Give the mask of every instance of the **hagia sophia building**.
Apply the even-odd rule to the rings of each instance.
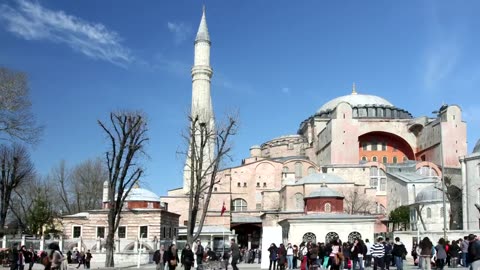
[[[480,139],[471,153],[467,153],[466,124],[462,119],[462,109],[456,105],[426,108],[436,111],[436,117],[414,116],[406,110],[379,96],[357,92],[354,84],[352,89],[341,96],[327,102],[300,123],[297,132],[292,126],[292,135],[281,136],[251,147],[249,156],[236,166],[219,171],[200,238],[205,245],[219,251],[229,243],[228,238],[236,238],[239,245],[246,248],[260,248],[265,255],[270,243],[327,242],[336,238],[346,242],[358,238],[373,240],[377,234],[400,236],[408,251],[419,237],[428,236],[432,239],[438,239],[447,233],[453,240],[473,232],[480,235]],[[189,164],[187,159],[185,168],[183,186],[168,191],[164,197],[136,186],[125,202],[125,212],[115,238],[115,250],[124,261],[138,260],[131,255],[142,249],[149,251],[140,259],[148,263],[150,254],[162,244],[176,242],[180,249],[185,245],[189,198]],[[202,123],[215,130],[211,85],[213,71],[210,65],[211,43],[204,9],[194,45],[194,64],[192,68],[192,117],[198,116]],[[64,245],[69,248],[102,250],[105,237],[108,185],[104,189],[103,208],[62,217],[64,228]],[[402,205],[409,209],[410,222],[401,226],[390,223],[389,213]],[[214,160],[215,144],[211,141],[204,160]],[[262,268],[268,268],[268,260],[262,260]],[[104,260],[104,255],[95,255],[98,260]]]
[[[249,248],[261,248],[265,255],[270,243],[290,242],[298,244],[303,241],[325,242],[338,237],[344,241],[360,237],[373,239],[375,234],[386,233],[389,229],[388,214],[400,206],[410,206],[411,226],[401,229],[409,233],[404,236],[404,242],[411,243],[416,234],[441,233],[444,229],[442,218],[446,213],[448,217],[448,231],[479,230],[479,211],[474,207],[479,195],[480,173],[466,177],[462,170],[466,170],[467,155],[466,124],[462,119],[462,109],[456,105],[445,105],[428,109],[437,111],[437,117],[414,116],[406,110],[379,96],[358,92],[354,86],[346,94],[327,102],[300,123],[297,132],[292,126],[292,135],[278,137],[250,148],[250,156],[243,159],[239,165],[219,171],[219,183],[215,185],[201,236],[207,244],[215,248],[222,245],[226,235],[236,237],[240,245]],[[214,125],[213,105],[210,94],[213,72],[210,63],[211,42],[204,10],[195,41],[194,60],[192,71],[192,115],[203,117],[207,123]],[[184,238],[188,216],[188,173],[186,173],[183,186],[170,190],[166,196],[161,196],[161,201],[168,204],[169,211],[180,214],[179,242]],[[442,174],[449,179],[448,185],[461,195],[447,200],[445,210],[442,202]],[[473,153],[473,159],[477,165],[480,154]],[[227,210],[223,215],[220,210],[225,203]],[[458,211],[450,211],[450,207],[458,207]]]

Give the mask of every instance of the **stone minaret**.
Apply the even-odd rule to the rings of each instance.
[[[213,108],[211,98],[211,78],[213,74],[213,70],[210,66],[210,50],[211,44],[206,20],[205,7],[204,7],[200,23],[194,45],[194,64],[191,71],[192,77],[192,94],[191,115],[194,119],[198,115],[200,124],[205,124],[208,130],[215,131],[215,126]],[[187,156],[186,164],[184,170],[184,183],[183,187],[185,192],[189,191],[190,181],[190,172],[189,159]],[[212,161],[214,157],[214,141],[212,137],[212,141],[204,156],[205,163],[208,163]],[[191,149],[192,145],[190,143],[189,150],[189,154]]]

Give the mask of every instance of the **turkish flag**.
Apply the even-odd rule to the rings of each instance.
[[[222,217],[225,211],[226,211],[225,202],[223,202],[223,205],[221,211],[221,215]]]

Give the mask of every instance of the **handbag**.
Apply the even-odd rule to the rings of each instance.
[[[177,261],[174,259],[172,260],[170,260],[170,265],[172,266],[176,266],[177,265]]]

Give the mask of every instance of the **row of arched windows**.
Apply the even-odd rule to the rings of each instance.
[[[303,176],[303,164],[300,162],[296,162],[295,165],[295,178],[302,178]],[[316,169],[312,166],[310,166],[307,171],[308,175],[312,174],[316,172]],[[289,172],[289,168],[286,166],[284,166],[282,170],[283,173],[287,173]]]
[[[385,157],[382,157],[382,163],[386,164],[389,163],[389,158],[387,156],[383,156]],[[394,156],[391,161],[391,163],[395,164],[398,163],[398,157]],[[376,155],[371,158],[372,163],[373,162],[380,162]],[[361,160],[365,162],[367,162],[369,161],[368,157],[364,156],[362,156]],[[402,160],[404,162],[408,161],[408,159],[405,155]]]
[[[308,232],[303,235],[303,242],[308,242],[317,243],[317,237],[314,233],[310,232]],[[329,243],[334,240],[338,240],[339,239],[339,235],[335,232],[330,232],[325,235],[325,242],[323,243]],[[352,243],[357,239],[362,239],[362,237],[360,233],[356,231],[352,231],[348,236],[348,242]]]

